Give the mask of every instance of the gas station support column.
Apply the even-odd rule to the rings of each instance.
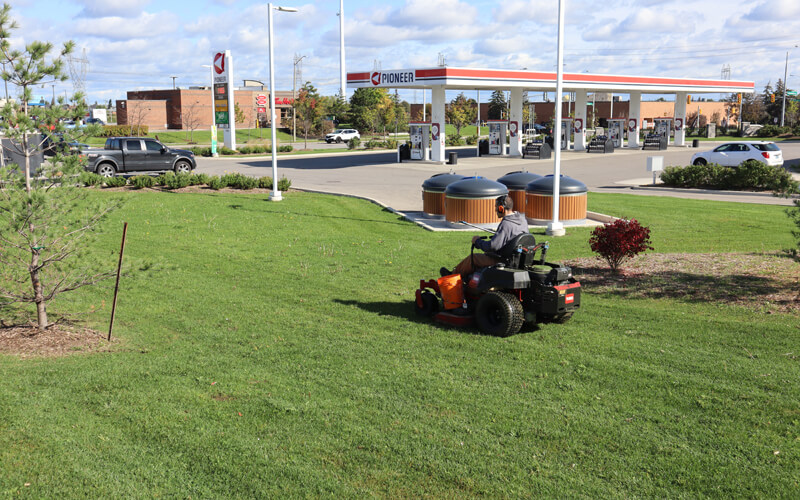
[[[432,91],[431,128],[432,132],[431,151],[431,161],[436,162],[445,162],[445,87],[442,85],[432,86]],[[438,132],[434,129],[438,124]]]
[[[639,136],[642,125],[641,116],[641,92],[630,92],[630,101],[627,127],[628,139],[628,148],[638,148],[641,146]]]
[[[676,94],[674,108],[674,119],[673,123],[675,128],[674,135],[674,146],[684,146],[685,142],[687,93],[685,92],[677,92]]]
[[[522,156],[522,133],[523,123],[522,88],[513,88],[511,91],[511,105],[509,122],[510,139],[508,156]]]
[[[584,151],[586,147],[587,110],[587,90],[577,90],[573,125],[574,127],[574,151]],[[579,122],[580,124],[580,131],[579,128]]]

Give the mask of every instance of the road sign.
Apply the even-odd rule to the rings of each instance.
[[[797,96],[798,94],[798,92],[796,91],[787,91],[786,94],[788,96]]]
[[[215,114],[215,121],[217,125],[225,125],[229,124],[229,113],[226,111],[216,111]]]

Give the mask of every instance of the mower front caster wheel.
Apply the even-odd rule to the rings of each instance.
[[[524,311],[521,302],[512,294],[496,291],[492,291],[480,298],[477,304],[475,312],[475,319],[481,331],[486,334],[498,336],[509,336],[519,332],[524,321]]]
[[[436,295],[428,291],[423,291],[421,294],[421,304],[415,300],[415,311],[418,316],[427,317],[433,317],[439,310],[439,301]]]

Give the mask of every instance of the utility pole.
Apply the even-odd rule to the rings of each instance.
[[[785,69],[783,84],[784,88],[783,90],[782,107],[780,126],[782,127],[784,126],[785,108],[786,101],[787,83],[786,84],[788,69],[788,59],[789,51],[786,52]],[[798,47],[798,44],[793,47]]]
[[[172,78],[173,82],[173,89],[177,88],[176,87],[176,83],[175,82],[177,77],[176,76],[172,76],[169,78]]]
[[[293,92],[292,99],[293,97],[292,110],[292,128],[293,142],[296,142],[296,110],[294,102],[296,99],[296,87],[298,72],[298,65],[306,55],[301,56],[295,55],[294,58],[293,81]],[[302,66],[300,66],[300,74],[302,79]]]

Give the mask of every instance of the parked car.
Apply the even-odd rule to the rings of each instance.
[[[724,166],[735,167],[740,165],[747,160],[755,160],[771,166],[775,166],[779,167],[783,165],[783,158],[781,150],[774,142],[761,141],[759,142],[732,142],[723,144],[710,151],[697,153],[692,156],[691,163],[694,165],[702,165],[714,163]]]
[[[107,124],[102,120],[98,118],[89,117],[84,120],[84,123],[88,125],[91,124],[95,124],[100,125],[102,126]]]
[[[89,145],[73,140],[66,141],[61,133],[57,133],[43,138],[42,147],[42,151],[45,157],[52,157],[58,152],[65,154],[79,154],[84,150],[89,148]]]
[[[127,137],[112,137],[107,139],[104,149],[92,149],[85,151],[88,161],[85,169],[106,177],[112,177],[118,173],[145,172],[161,172],[171,170],[177,173],[189,173],[197,167],[194,153],[187,150],[169,148],[153,138]]]
[[[337,129],[330,133],[325,136],[326,143],[332,143],[334,142],[339,143],[346,142],[354,138],[360,139],[360,134],[357,130],[353,129]]]

